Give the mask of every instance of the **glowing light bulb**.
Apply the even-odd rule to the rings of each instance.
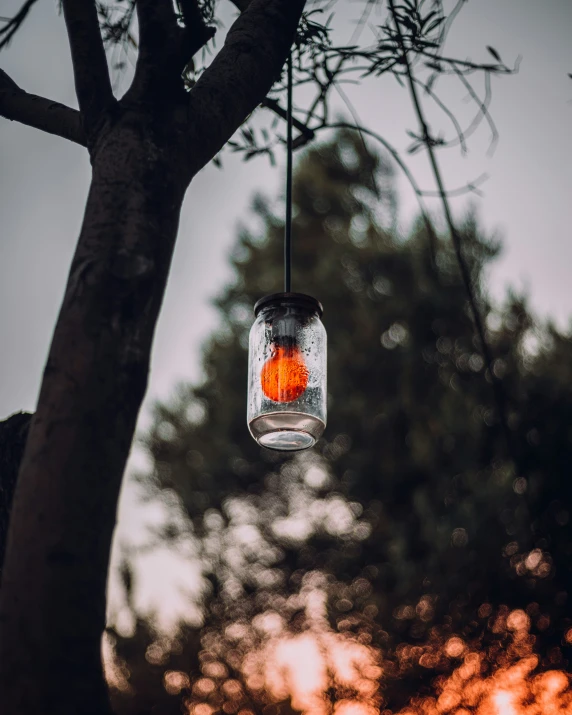
[[[321,438],[326,422],[326,332],[320,320],[322,305],[310,296],[294,293],[280,293],[263,297],[255,305],[255,320],[250,331],[249,348],[247,423],[252,436],[261,447],[284,452],[311,448]]]
[[[261,384],[264,395],[271,400],[282,403],[294,401],[304,393],[308,385],[309,373],[300,350],[297,345],[289,346],[279,346],[275,345],[270,358],[264,363],[261,373]]]

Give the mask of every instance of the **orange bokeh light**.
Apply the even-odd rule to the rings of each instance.
[[[502,636],[485,645],[481,637],[474,640],[434,628],[428,640],[415,645],[400,643],[393,652],[383,652],[379,647],[361,643],[356,635],[334,631],[327,620],[326,599],[316,590],[307,590],[305,609],[307,621],[302,632],[279,629],[272,636],[254,626],[250,633],[245,623],[234,624],[235,642],[240,641],[246,646],[233,666],[233,678],[224,662],[230,651],[228,641],[202,639],[205,648],[201,675],[193,682],[191,674],[170,670],[163,675],[163,687],[172,696],[180,695],[187,715],[253,715],[258,712],[276,713],[293,711],[306,715],[572,715],[572,677],[563,670],[543,670],[542,658],[534,653],[535,637],[530,633],[531,621],[527,611],[500,605],[488,627]],[[391,708],[386,686],[393,680],[410,676],[418,666],[436,669],[431,691],[420,694],[411,688],[407,704]],[[120,692],[132,694],[128,670],[121,666],[110,646],[106,656],[106,669],[110,683]]]
[[[271,356],[265,363],[261,372],[261,381],[262,389],[266,397],[276,402],[284,403],[294,401],[304,393],[308,385],[309,373],[300,350],[297,346],[276,346]]]

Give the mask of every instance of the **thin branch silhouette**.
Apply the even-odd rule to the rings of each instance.
[[[473,286],[470,271],[463,255],[461,237],[454,222],[443,180],[437,160],[434,145],[418,95],[412,67],[399,22],[394,0],[388,0],[389,6],[402,54],[402,59],[408,81],[411,98],[421,129],[423,141],[426,147],[441,201],[444,214],[451,236],[462,279],[466,290],[474,324],[481,344],[481,349],[491,380],[500,423],[506,442],[508,454],[516,469],[518,464],[513,443],[512,435],[508,422],[506,398],[503,386],[500,380],[494,372],[494,361],[491,349],[486,338],[486,334]]]
[[[423,194],[416,182],[411,172],[401,158],[398,151],[385,140],[376,135],[375,137],[390,153],[407,178],[415,193],[421,215],[428,234],[430,254],[431,260],[434,266],[436,265],[437,249],[438,240],[427,210],[422,198]],[[354,129],[358,131],[363,145],[367,149],[364,137],[364,131],[356,111],[353,105],[343,90],[339,86],[335,86],[338,92],[351,114],[355,124]]]
[[[12,18],[4,17],[0,18],[5,24],[0,30],[0,50],[7,46],[14,35],[19,29],[26,19],[30,11],[38,0],[26,0],[16,14]]]

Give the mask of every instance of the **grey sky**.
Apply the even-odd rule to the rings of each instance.
[[[501,136],[493,158],[486,155],[489,133],[484,126],[470,143],[467,158],[452,150],[439,154],[448,187],[458,186],[486,171],[491,177],[483,187],[484,199],[473,199],[488,230],[499,230],[506,250],[490,276],[494,295],[502,296],[508,284],[529,290],[534,308],[566,325],[572,312],[572,291],[570,287],[572,202],[572,81],[566,74],[572,71],[572,0],[469,0],[450,34],[450,53],[485,60],[485,44],[495,47],[509,65],[518,54],[524,58],[518,76],[494,79],[492,112]],[[49,342],[82,217],[89,180],[89,162],[84,149],[12,122],[0,120],[0,418],[20,409],[33,410]],[[265,158],[245,164],[226,156],[224,171],[208,166],[194,181],[185,200],[173,268],[155,342],[150,387],[142,422],[153,398],[167,396],[178,379],[198,378],[200,343],[213,327],[216,316],[208,302],[230,275],[226,260],[239,221],[248,221],[252,194],[259,189],[273,198],[281,188],[282,166],[272,170]],[[0,55],[0,65],[25,89],[75,106],[67,38],[54,2],[40,2],[8,51]],[[390,78],[346,89],[364,123],[403,148],[409,143],[405,128],[416,129],[406,93]],[[145,604],[176,590],[177,578],[171,562],[162,555],[151,558],[142,573]],[[130,487],[126,488],[120,512],[120,539],[141,531],[146,519],[159,518],[156,511],[140,507]],[[411,165],[420,185],[433,189],[425,155],[415,156]],[[401,216],[405,223],[411,220],[416,204],[406,184],[400,180]],[[447,94],[460,116],[468,116],[463,92]],[[3,0],[1,15],[12,15],[20,0]],[[344,17],[356,6],[347,0],[338,0]],[[459,216],[467,199],[458,199],[454,205]],[[441,119],[438,125],[449,135],[447,123]],[[344,105],[338,98],[335,105],[343,112]],[[346,24],[345,42],[352,31]],[[151,585],[162,580],[162,589]]]

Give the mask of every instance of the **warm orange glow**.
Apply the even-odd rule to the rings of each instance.
[[[261,372],[261,379],[262,389],[266,397],[276,402],[284,403],[293,401],[300,397],[306,389],[308,384],[309,373],[300,350],[297,346],[282,347],[276,346],[271,357],[265,363]]]
[[[430,653],[434,658],[430,666],[436,665],[444,657],[462,660],[449,676],[439,676],[434,682],[434,694],[423,697],[413,697],[410,704],[403,710],[399,711],[398,715],[572,715],[572,692],[570,676],[559,670],[538,672],[539,658],[533,651],[535,639],[530,634],[531,620],[525,611],[501,607],[493,621],[491,630],[496,633],[504,634],[510,638],[508,644],[493,643],[485,649],[478,640],[472,646],[456,636],[450,638],[440,646],[439,639],[422,647],[427,650],[418,663],[425,666],[424,660]]]
[[[304,606],[306,621],[302,630],[291,631],[274,611],[272,620],[256,618],[250,627],[246,621],[228,626],[225,632],[231,640],[211,632],[203,638],[203,649],[199,654],[201,673],[198,677],[179,671],[168,670],[164,673],[163,686],[170,695],[179,695],[186,715],[252,715],[274,705],[285,705],[303,715],[572,715],[572,677],[561,669],[544,670],[549,664],[535,653],[535,636],[531,634],[531,618],[527,611],[503,606],[495,609],[484,603],[480,610],[489,615],[488,632],[499,636],[492,639],[460,637],[446,627],[433,627],[426,641],[414,645],[404,642],[387,651],[360,640],[364,632],[342,633],[333,629],[327,618],[325,594],[310,584],[297,598],[296,607]],[[391,706],[386,690],[389,683],[409,676],[420,667],[435,671],[430,692],[420,695],[412,688],[406,705],[400,709]],[[106,658],[108,679],[119,690],[130,693],[129,672],[109,652]],[[563,636],[566,643],[569,638],[570,628]]]
[[[361,642],[359,634],[341,633],[333,630],[325,615],[326,602],[316,590],[305,595],[307,622],[302,632],[293,633],[283,624],[261,639],[255,637],[245,649],[237,669],[244,684],[222,677],[217,690],[201,696],[214,706],[220,702],[212,697],[218,692],[220,701],[226,700],[223,712],[235,715],[250,697],[263,708],[274,703],[290,703],[291,708],[305,715],[460,715],[572,715],[572,692],[570,676],[560,670],[542,671],[540,659],[534,652],[535,638],[530,632],[531,620],[526,611],[500,606],[491,616],[489,631],[500,635],[486,646],[479,637],[472,641],[436,627],[426,642],[417,644],[399,643],[391,653]],[[408,704],[401,709],[390,708],[385,698],[385,686],[392,680],[407,676],[420,666],[435,670],[432,692],[421,696],[412,690]],[[263,624],[261,619],[251,633],[252,637]],[[191,715],[212,715],[194,710]],[[241,641],[246,644],[247,636],[243,631]],[[205,676],[197,682],[204,684]]]
[[[374,715],[379,712],[380,696],[379,692],[383,671],[378,662],[379,655],[375,650],[341,634],[333,632],[321,624],[302,634],[282,634],[269,640],[264,648],[249,653],[244,660],[243,667],[249,682],[255,676],[258,681],[258,690],[273,702],[290,701],[294,710],[307,715],[331,715],[326,693],[330,689],[343,696],[335,699],[334,708],[335,715]]]
[[[169,670],[165,672],[163,678],[165,691],[171,695],[179,695],[183,689],[190,688],[190,678],[185,672]]]

